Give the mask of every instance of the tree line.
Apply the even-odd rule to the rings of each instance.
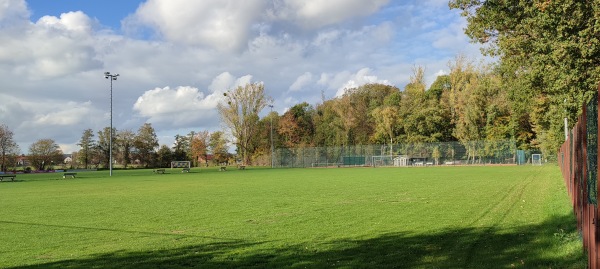
[[[461,10],[468,23],[465,32],[473,41],[484,45],[483,53],[498,60],[492,64],[476,64],[460,55],[449,63],[449,73],[438,77],[427,89],[422,67],[415,67],[409,83],[402,89],[389,85],[371,84],[349,89],[341,96],[313,104],[302,102],[293,106],[281,115],[274,111],[261,118],[260,114],[273,100],[264,94],[264,85],[258,82],[228,90],[218,108],[222,121],[227,128],[218,135],[223,143],[231,136],[239,161],[250,164],[268,164],[272,144],[277,147],[339,146],[365,144],[393,144],[399,142],[437,142],[511,139],[522,149],[538,149],[548,158],[554,157],[559,146],[565,139],[563,132],[563,117],[568,119],[569,127],[573,126],[583,104],[589,101],[597,90],[600,76],[600,6],[597,1],[585,0],[546,1],[450,0],[449,8]],[[170,159],[184,158],[197,159],[201,154],[218,156],[220,162],[232,158],[206,140],[194,146],[192,136],[212,137],[198,133],[175,137],[174,147],[160,147],[151,136],[134,144],[120,144],[117,160],[125,165],[136,159],[144,166],[161,165],[167,158],[159,157],[158,152],[173,154]],[[0,164],[5,171],[9,159],[19,151],[8,128],[4,126],[0,130]],[[101,153],[95,157],[88,157],[88,163],[107,163],[105,139],[110,132],[105,129],[99,134],[97,144],[93,149]],[[130,138],[121,141],[134,141],[140,132],[128,134]]]
[[[253,83],[231,89],[225,93],[217,108],[226,129],[214,132],[200,131],[175,136],[172,146],[160,146],[154,129],[150,123],[143,124],[137,131],[113,129],[113,160],[124,169],[133,165],[139,167],[168,167],[171,161],[191,160],[195,166],[237,161],[247,164],[270,165],[271,145],[275,148],[322,147],[376,144],[425,143],[459,141],[466,145],[471,141],[487,141],[514,140],[520,149],[539,149],[544,137],[540,137],[534,121],[536,110],[524,112],[518,108],[520,103],[514,100],[504,84],[501,66],[497,64],[476,64],[463,56],[458,56],[448,64],[449,74],[440,76],[427,88],[424,67],[415,66],[408,84],[402,89],[394,86],[381,84],[367,84],[356,88],[346,89],[343,95],[312,105],[305,102],[294,105],[281,115],[273,111],[260,118],[261,112],[272,103],[272,99],[265,95],[264,83]],[[107,127],[95,133],[90,129],[84,130],[78,145],[81,149],[73,154],[74,165],[88,168],[109,167],[111,129]],[[3,156],[10,156],[10,147],[3,146],[0,138],[0,149],[4,169],[10,161]],[[229,137],[235,146],[236,155],[229,154]],[[53,145],[55,156],[59,155],[60,149],[51,140],[46,142]],[[37,150],[31,146],[28,156],[37,156]]]

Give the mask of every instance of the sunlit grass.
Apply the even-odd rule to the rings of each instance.
[[[256,268],[305,268],[326,267],[367,268],[395,267],[400,268],[583,268],[585,264],[569,203],[557,167],[508,166],[502,167],[355,168],[339,169],[253,169],[218,172],[216,168],[192,169],[192,173],[181,173],[177,170],[167,170],[170,174],[156,175],[149,170],[115,171],[113,177],[108,177],[108,171],[79,173],[77,179],[62,179],[61,174],[18,175],[17,182],[0,183],[0,241],[5,247],[0,253],[0,267],[26,267],[39,265],[45,268],[137,268],[142,267],[197,268],[249,267]]]

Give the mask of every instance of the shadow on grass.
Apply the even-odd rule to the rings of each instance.
[[[584,254],[580,247],[571,248],[581,244],[576,232],[561,232],[574,230],[573,219],[570,215],[553,218],[539,225],[519,226],[506,231],[490,227],[453,229],[431,234],[414,234],[402,233],[386,234],[372,239],[358,240],[352,239],[321,243],[309,243],[300,245],[276,246],[271,242],[256,242],[234,241],[200,244],[181,248],[141,252],[131,252],[123,251],[99,254],[90,258],[65,260],[29,266],[15,267],[11,268],[585,268],[586,264]],[[572,246],[566,250],[562,246]]]

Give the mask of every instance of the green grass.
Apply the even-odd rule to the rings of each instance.
[[[192,173],[180,173],[177,169],[169,174],[155,175],[150,170],[116,171],[111,178],[106,171],[79,173],[77,179],[62,179],[60,174],[17,175],[18,182],[0,182],[0,268],[352,268],[585,268],[586,262],[570,205],[557,166],[506,166],[499,167],[365,168],[337,169],[253,169],[218,172],[216,168],[192,169]]]

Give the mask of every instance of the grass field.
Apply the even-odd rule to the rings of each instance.
[[[18,182],[0,182],[0,268],[349,268],[585,268],[586,263],[568,199],[557,166],[543,166],[392,168],[278,169],[253,168],[220,172],[216,168],[194,169],[189,174],[167,169],[168,174],[156,175],[149,170],[117,171],[110,178],[107,171],[79,173],[77,179],[62,179],[62,174],[17,175]]]

